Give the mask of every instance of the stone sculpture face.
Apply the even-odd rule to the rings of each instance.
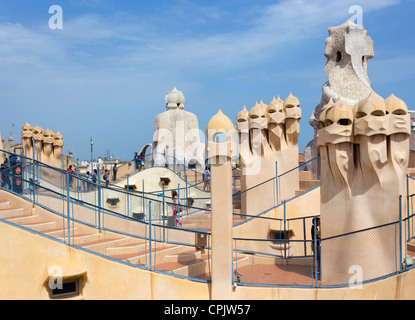
[[[38,151],[40,155],[41,152],[43,147],[43,130],[41,127],[37,126],[33,129],[33,138],[35,143],[35,147]]]
[[[267,111],[268,123],[271,124],[277,124],[277,125],[281,124],[285,124],[286,115],[285,113],[284,102],[280,99],[279,95],[277,99],[275,99],[275,96],[269,105],[268,104]]]
[[[41,127],[37,126],[34,128],[33,129],[33,137],[35,141],[43,141],[43,134],[44,130]]]
[[[391,150],[391,159],[395,166],[396,171],[405,176],[409,161],[409,155],[408,151],[410,147],[408,137],[411,137],[411,120],[410,115],[407,110],[407,106],[403,101],[392,94],[390,97],[385,100],[386,113],[388,113],[389,121],[389,130]],[[399,189],[405,190],[404,185]],[[403,180],[400,184],[404,184]]]
[[[355,129],[356,135],[370,136],[380,134],[388,135],[388,125],[387,121],[385,104],[382,98],[381,100],[372,93],[368,98],[358,103],[356,111],[356,116]]]
[[[43,148],[44,153],[49,157],[50,157],[53,151],[53,146],[54,138],[55,134],[50,130],[48,129],[43,132]]]
[[[49,144],[53,144],[55,134],[49,129],[48,129],[43,132],[43,142]]]
[[[30,124],[26,123],[27,124],[23,125],[21,133],[22,138],[32,138],[33,136],[33,128]]]
[[[236,130],[240,131],[245,130],[245,131],[249,130],[249,123],[248,121],[249,117],[249,113],[245,105],[243,109],[243,110],[240,111],[237,116],[236,129]]]
[[[263,105],[257,103],[251,110],[249,113],[249,125],[250,129],[267,129],[268,122],[265,114]]]
[[[64,144],[64,142],[62,134],[59,133],[61,132],[59,132],[54,135],[53,144],[54,147],[59,148],[59,147],[62,148]]]
[[[330,99],[328,103],[322,107],[319,119],[319,129],[321,129],[329,125],[331,123],[327,122],[326,121],[326,114],[328,110],[334,106],[334,103],[332,99]]]
[[[386,111],[389,116],[389,134],[402,133],[409,135],[411,135],[410,126],[411,128],[411,122],[410,115],[407,111],[407,106],[403,101],[392,94],[390,97],[385,100]]]
[[[27,124],[23,125],[21,133],[22,139],[23,147],[25,147],[27,151],[31,150],[32,146],[33,128],[30,124],[26,123]]]
[[[287,135],[295,137],[295,139],[297,139],[300,132],[300,125],[299,121],[301,118],[302,113],[301,111],[300,104],[299,100],[290,93],[290,94],[284,102],[285,113],[286,119],[286,133]]]
[[[325,137],[326,143],[331,142],[333,143],[334,140],[347,142],[353,140],[353,125],[354,113],[352,108],[345,104],[340,98],[337,102],[325,110],[324,114],[325,120],[324,122],[326,127],[325,129]]]

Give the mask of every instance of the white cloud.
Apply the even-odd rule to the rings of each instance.
[[[63,30],[57,32],[43,31],[25,28],[20,25],[4,24],[0,26],[0,58],[8,63],[18,63],[23,61],[42,64],[53,61],[65,63],[98,65],[103,63],[105,67],[113,66],[129,67],[139,64],[147,66],[147,71],[156,72],[177,71],[187,68],[210,71],[217,69],[221,71],[254,63],[271,57],[286,46],[317,35],[324,29],[333,24],[340,24],[349,17],[348,8],[359,1],[285,0],[275,4],[260,8],[256,6],[252,7],[255,14],[251,21],[247,21],[248,28],[233,32],[217,31],[202,36],[159,32],[160,28],[151,24],[153,19],[144,16],[136,17],[125,12],[115,13],[111,16],[104,16],[97,14],[88,14],[65,19]],[[181,12],[182,16],[191,10],[202,19],[214,21],[232,15],[213,6],[197,5],[192,1],[178,1],[178,5],[170,7],[158,21],[165,19],[166,23]],[[397,0],[366,0],[361,2],[365,12],[386,7],[397,3]],[[186,22],[191,23],[192,18]]]
[[[115,108],[116,113],[129,112],[134,108],[147,112],[145,123],[141,124],[143,133],[151,137],[152,116],[162,110],[164,94],[178,83],[201,94],[198,101],[209,101],[217,92],[203,92],[206,86],[199,83],[205,74],[215,75],[219,84],[222,78],[235,79],[242,76],[251,77],[244,70],[253,69],[262,62],[273,63],[277,54],[284,56],[287,47],[294,46],[303,50],[301,42],[316,37],[327,36],[327,27],[342,23],[349,17],[348,8],[357,2],[362,4],[364,13],[393,5],[399,2],[392,0],[376,0],[359,1],[285,0],[265,7],[255,4],[228,9],[214,5],[198,4],[189,0],[178,4],[193,4],[185,8],[176,5],[173,17],[171,6],[147,15],[141,12],[125,12],[128,8],[106,15],[99,13],[70,16],[64,12],[64,29],[53,31],[41,26],[28,27],[21,24],[0,23],[0,98],[10,109],[9,117],[17,116],[16,109],[29,107],[24,113],[40,125],[63,131],[66,127],[67,146],[76,147],[79,132],[73,132],[73,125],[64,115],[76,120],[77,130],[93,130],[93,122],[100,126],[101,134],[109,145],[117,145],[120,140],[130,147],[136,143],[137,137],[126,137],[129,133],[105,130],[114,120],[111,112],[106,109],[103,115],[102,108]],[[122,127],[133,131],[140,122],[136,117],[123,117]],[[304,70],[296,78],[314,74],[315,62],[308,70]],[[283,70],[272,75],[286,78],[291,75]],[[107,0],[102,3],[96,0],[91,6],[110,5]],[[11,119],[2,119],[0,124],[3,128]],[[86,149],[90,134],[97,135],[93,132],[85,134]],[[88,5],[89,1],[75,0],[81,4]],[[292,66],[292,70],[302,71],[296,66]],[[237,75],[232,74],[233,69],[239,71]],[[258,71],[266,75],[267,69]],[[155,111],[154,104],[161,107]],[[191,16],[191,10],[197,14]]]

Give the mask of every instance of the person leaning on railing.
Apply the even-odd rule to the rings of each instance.
[[[5,161],[2,165],[1,163],[1,176],[2,180],[1,187],[4,188],[7,184],[8,189],[12,189],[12,185],[10,179],[10,170],[8,166],[8,161]],[[7,160],[7,158],[5,159]]]

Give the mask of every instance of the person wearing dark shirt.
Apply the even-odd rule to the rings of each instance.
[[[4,188],[7,184],[8,189],[12,189],[12,185],[10,179],[10,170],[8,166],[8,162],[4,162],[1,166],[1,174],[2,180],[1,187]]]
[[[316,270],[315,261],[316,259],[317,261],[317,274],[319,274],[320,270],[321,249],[321,234],[320,219],[319,217],[315,217],[314,219],[313,217],[313,224],[311,228],[311,240],[313,256],[313,270]]]
[[[135,169],[138,170],[140,169],[140,158],[137,152],[136,152],[134,157],[135,165]]]

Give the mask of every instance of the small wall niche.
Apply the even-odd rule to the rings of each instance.
[[[55,300],[62,299],[66,299],[73,298],[77,297],[81,295],[82,277],[76,277],[78,278],[66,279],[63,280],[61,285],[56,286],[56,288],[49,288],[49,292],[50,298]]]

